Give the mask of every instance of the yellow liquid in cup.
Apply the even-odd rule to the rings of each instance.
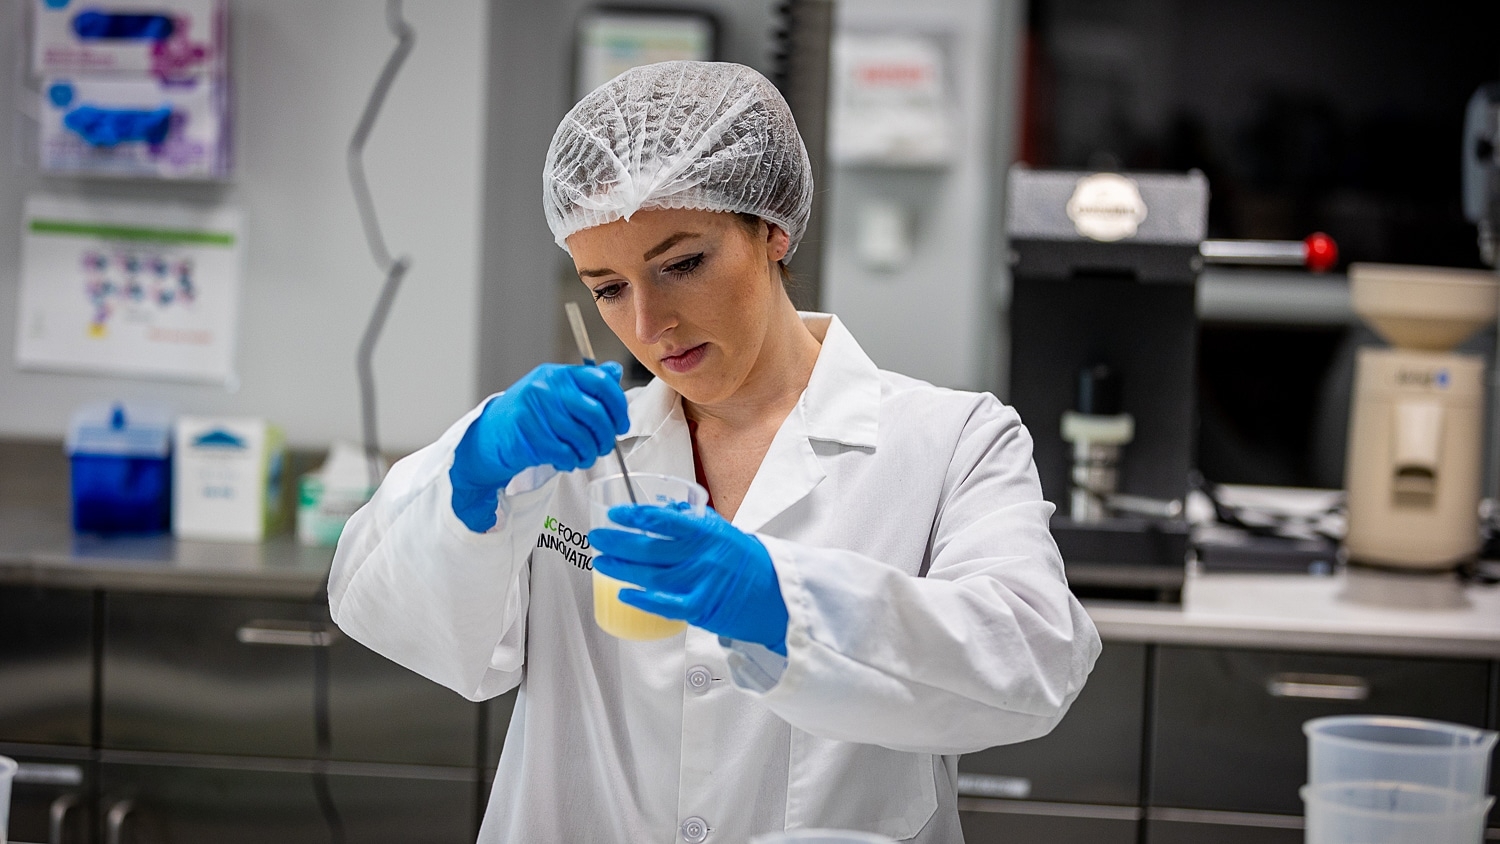
[[[638,500],[643,504],[666,506],[700,515],[704,514],[708,495],[707,491],[692,481],[660,474],[631,472],[632,488],[627,488],[622,475],[612,475],[596,479],[589,484],[591,527],[618,527],[607,518],[610,506]],[[642,641],[668,638],[686,630],[686,622],[665,618],[620,602],[618,595],[622,588],[637,588],[631,584],[611,578],[595,571],[592,575],[596,624],[605,632],[622,639]]]
[[[610,578],[595,571],[593,577],[594,606],[596,623],[605,632],[622,639],[642,641],[666,638],[677,634],[686,629],[687,625],[684,621],[669,619],[636,608],[620,601],[618,595],[620,588],[635,588],[630,584]]]

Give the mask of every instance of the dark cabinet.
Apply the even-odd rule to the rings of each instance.
[[[327,844],[333,824],[342,827],[345,840],[371,844],[393,844],[420,841],[438,844],[472,842],[475,830],[475,783],[473,771],[425,771],[422,776],[334,773],[326,775],[327,802],[319,800],[319,787],[310,770],[158,764],[126,764],[107,762],[100,765],[100,800],[106,841],[127,843],[212,841],[218,844],[259,844],[270,841],[286,844]]]
[[[1086,685],[1060,724],[1047,736],[1027,742],[997,747],[964,756],[960,761],[960,793],[977,797],[1009,797],[1045,801],[1056,801],[1133,806],[1139,803],[1147,662],[1145,644],[1107,642]]]
[[[1490,709],[1488,724],[1488,729],[1500,731],[1500,660],[1490,663],[1490,691],[1489,695]],[[1490,779],[1490,793],[1500,792],[1500,752],[1494,752],[1492,756],[1492,767]],[[1500,805],[1491,809],[1490,820],[1491,832],[1490,839],[1500,841]]]
[[[318,757],[316,702],[326,688],[332,759],[366,762],[474,767],[478,742],[479,706],[379,656],[342,635],[328,618],[326,607],[309,603],[174,596],[109,594],[106,598],[101,673],[101,745],[105,749],[308,759]]]
[[[492,779],[498,764],[512,716],[518,693],[516,689],[504,694],[484,703],[486,718],[486,738],[484,752],[483,772]]]
[[[94,595],[89,592],[21,586],[0,586],[0,705],[0,742],[87,746],[92,742]]]
[[[12,785],[9,826],[10,841],[53,842],[60,844],[87,844],[94,840],[95,820],[96,767],[88,750],[0,744],[0,753],[15,760],[19,766]]]
[[[5,586],[0,591],[0,752],[21,762],[13,793],[11,838],[18,841],[107,842],[325,842],[335,822],[350,842],[473,841],[517,699],[516,691],[476,705],[343,637],[318,603]],[[960,818],[969,844],[1191,844],[1291,844],[1302,837],[1299,788],[1306,779],[1304,721],[1326,715],[1358,713],[1402,714],[1495,728],[1500,725],[1500,662],[1157,645],[1109,641],[1072,710],[1048,737],[965,755],[959,765]],[[320,725],[328,728],[327,754],[319,752]]]
[[[329,824],[341,823],[349,841],[471,841],[478,824],[482,707],[379,656],[344,636],[331,622],[323,605],[301,602],[111,593],[104,598],[100,668],[100,827],[126,842],[195,841],[327,842]],[[325,716],[329,753],[320,753],[318,735]]]
[[[959,784],[966,836],[970,842],[1108,840],[1142,834],[1144,844],[1182,844],[1210,840],[1227,844],[1289,844],[1302,838],[1300,787],[1306,780],[1305,721],[1327,715],[1369,713],[1408,715],[1480,726],[1493,725],[1500,699],[1500,664],[1484,661],[1134,644],[1108,641],[1085,689],[1053,733],[1041,739],[967,755],[961,760]],[[1145,816],[1143,824],[1110,813],[1124,810]],[[1141,771],[1150,772],[1142,790]]]
[[[1307,719],[1330,715],[1372,713],[1415,716],[1478,726],[1486,725],[1491,664],[1483,661],[1405,658],[1159,646],[1155,676],[1149,805],[1301,816],[1303,809],[1297,790],[1306,782],[1306,739],[1300,728]]]
[[[1201,844],[1208,841],[1217,844],[1303,844],[1304,834],[1300,818],[1267,816],[1262,818],[1236,818],[1232,814],[1214,818],[1214,813],[1202,813],[1202,817],[1148,818],[1145,827],[1144,844]]]
[[[330,648],[330,707],[332,758],[340,760],[475,767],[480,738],[481,704],[472,703],[456,693],[402,667],[341,634]],[[508,722],[510,707],[502,703],[491,708]],[[499,740],[503,741],[505,724],[501,722]],[[513,701],[514,693],[497,700]],[[497,715],[489,715],[491,730]]]
[[[241,630],[281,629],[289,643],[298,624],[306,636],[313,635],[310,606],[286,602],[236,601],[199,597],[111,594],[106,597],[101,674],[101,744],[103,748],[211,754],[310,758],[317,754],[314,713],[313,650],[321,645],[266,644],[260,639],[245,640]]]
[[[960,803],[960,820],[966,844],[1137,844],[1138,821],[1131,810],[1092,810],[1088,807],[1078,807],[1010,801],[966,799]]]

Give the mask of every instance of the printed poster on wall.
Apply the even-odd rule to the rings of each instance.
[[[25,202],[16,364],[26,369],[226,383],[231,380],[243,238],[240,213],[235,208],[77,200],[34,195]]]
[[[697,12],[632,10],[604,8],[586,12],[579,23],[575,71],[575,97],[579,99],[626,70],[642,65],[673,60],[712,61],[716,36],[714,18]]]
[[[836,34],[832,45],[831,106],[828,153],[834,163],[844,166],[935,167],[950,164],[954,154],[953,105],[947,77],[947,56],[940,37],[910,33],[850,33]]]

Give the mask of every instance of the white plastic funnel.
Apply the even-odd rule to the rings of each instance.
[[[1496,319],[1500,303],[1500,278],[1488,271],[1433,267],[1356,263],[1348,269],[1353,310],[1385,340],[1396,347],[1446,352],[1461,343],[1473,333]]]

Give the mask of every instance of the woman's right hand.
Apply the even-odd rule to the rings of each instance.
[[[545,364],[534,369],[506,391],[490,400],[471,424],[457,447],[451,473],[454,512],[465,525],[477,532],[488,531],[495,523],[498,494],[519,472],[535,466],[550,465],[563,472],[588,467],[614,448],[615,438],[629,430],[627,401],[619,382],[623,370],[618,363],[608,362],[595,366]]]

